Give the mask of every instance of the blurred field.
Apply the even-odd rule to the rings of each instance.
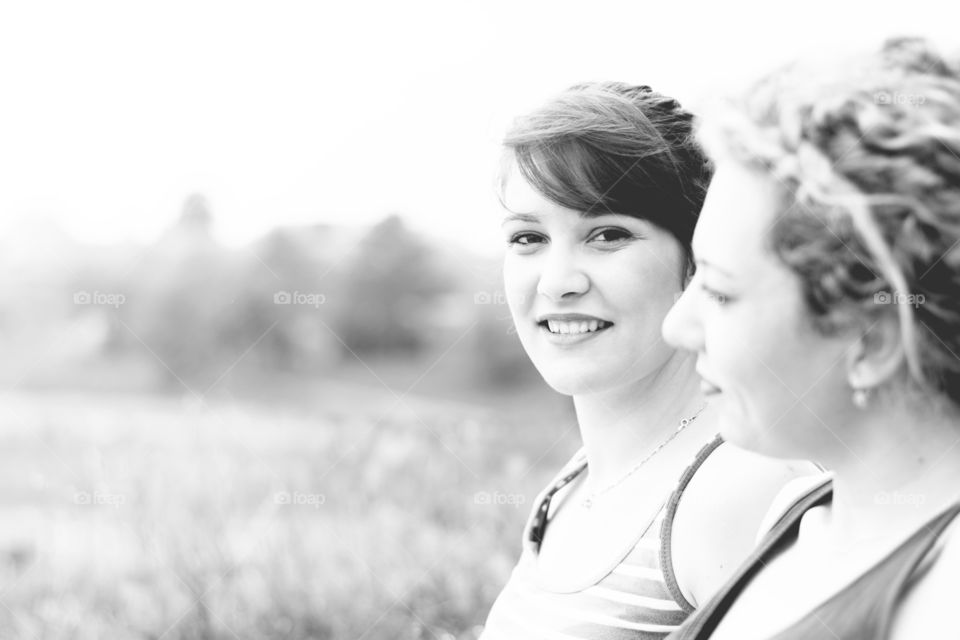
[[[237,400],[232,392],[202,403],[188,394],[171,396],[64,392],[8,393],[0,404],[0,599],[0,638],[208,639],[247,638],[472,638],[516,558],[522,522],[535,492],[573,447],[565,404],[549,401],[530,411],[529,396],[490,398],[490,406],[408,397],[399,402],[388,390],[340,382],[335,401],[318,407],[305,387],[298,403],[293,385],[283,383],[284,401]]]
[[[393,215],[368,229],[322,225],[275,230],[245,248],[224,248],[211,233],[212,214],[201,196],[193,196],[169,231],[150,245],[83,246],[47,224],[30,223],[0,244],[0,638],[147,640],[473,638],[517,556],[523,520],[537,490],[576,447],[569,403],[547,389],[521,351],[504,304],[499,263],[447,245],[430,244]]]

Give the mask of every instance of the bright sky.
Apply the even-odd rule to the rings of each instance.
[[[149,241],[176,218],[187,195],[201,191],[211,202],[219,238],[231,244],[246,242],[275,225],[323,221],[367,223],[389,212],[403,212],[420,230],[480,247],[499,247],[499,210],[492,188],[500,133],[509,120],[578,80],[613,79],[645,83],[692,104],[743,83],[777,63],[805,53],[869,47],[891,34],[916,32],[950,47],[960,15],[941,0],[879,1],[705,2],[700,10],[669,2],[392,2],[360,3],[170,0],[154,3],[98,0],[6,2],[0,11],[0,237],[11,232],[19,218],[48,217],[79,239],[92,242]]]

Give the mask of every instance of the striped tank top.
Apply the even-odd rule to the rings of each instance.
[[[653,521],[641,534],[626,556],[604,576],[594,583],[578,591],[551,591],[540,579],[537,564],[539,547],[549,523],[550,503],[552,497],[587,468],[584,451],[579,451],[539,496],[524,531],[522,552],[518,563],[490,612],[480,640],[660,640],[679,627],[694,609],[683,596],[673,572],[670,545],[673,518],[681,494],[700,465],[723,441],[718,437],[700,451],[691,465],[685,470],[673,492],[661,507]]]

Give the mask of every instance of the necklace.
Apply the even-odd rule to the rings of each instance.
[[[694,415],[688,418],[684,418],[679,421],[678,428],[652,451],[637,463],[617,480],[610,484],[598,490],[593,492],[581,502],[582,508],[591,509],[596,499],[620,485],[641,468],[647,462],[675,438],[691,423],[700,415],[707,405],[705,403]]]

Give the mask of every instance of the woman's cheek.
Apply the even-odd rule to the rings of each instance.
[[[726,318],[718,317],[724,310],[710,310],[705,314],[704,331],[704,353],[706,362],[703,363],[708,374],[714,376],[713,382],[721,387],[724,391],[731,390],[737,386],[743,376],[743,368],[750,355],[744,348],[744,337],[735,323],[730,323]]]
[[[527,297],[524,290],[529,287],[525,283],[531,279],[529,275],[524,274],[522,266],[515,261],[515,258],[508,257],[504,262],[503,271],[504,290],[508,304],[513,312],[522,306],[521,304]]]

